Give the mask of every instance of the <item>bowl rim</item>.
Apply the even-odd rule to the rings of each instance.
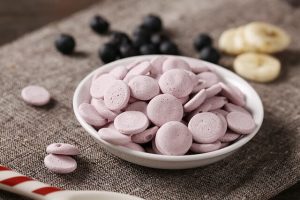
[[[260,97],[253,87],[245,80],[236,74],[229,70],[219,65],[215,64],[202,60],[190,57],[183,56],[165,55],[143,55],[141,56],[135,56],[127,58],[120,59],[101,66],[97,68],[84,77],[77,86],[74,93],[73,98],[73,110],[77,119],[81,125],[90,135],[103,144],[105,149],[110,152],[105,146],[111,148],[124,154],[128,154],[135,157],[160,161],[191,161],[212,158],[224,155],[233,152],[243,146],[251,140],[259,131],[263,121],[264,117],[264,111],[262,101]],[[103,140],[97,135],[97,131],[91,126],[85,122],[83,118],[79,115],[78,108],[79,104],[77,102],[81,88],[85,85],[85,83],[91,79],[96,72],[111,68],[114,66],[121,65],[121,63],[126,62],[137,60],[150,59],[156,56],[162,56],[175,57],[192,60],[199,62],[199,61],[205,64],[211,68],[216,68],[222,73],[224,72],[229,73],[234,76],[237,80],[248,87],[258,100],[257,110],[259,111],[258,121],[256,129],[250,134],[246,135],[234,143],[226,147],[210,152],[198,154],[176,156],[155,154],[144,152],[135,151],[128,148],[116,145],[111,144]]]

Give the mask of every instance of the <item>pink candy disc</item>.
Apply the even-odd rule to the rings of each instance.
[[[193,85],[193,87],[197,86],[199,82],[199,78],[196,76],[198,75],[196,75],[191,71],[185,70],[185,71],[189,76],[192,81]]]
[[[225,118],[226,116],[229,112],[226,111],[222,109],[219,109],[215,110],[209,111],[215,114],[220,114],[224,116]]]
[[[132,141],[131,140],[130,136],[125,135],[116,130],[117,129],[111,128],[102,128],[98,131],[98,135],[99,135],[101,139],[112,144],[119,145],[123,145],[128,143]]]
[[[108,88],[113,84],[116,79],[110,74],[104,74],[100,76],[93,81],[90,88],[90,93],[92,97],[97,98],[99,99],[104,97],[104,94]]]
[[[131,135],[143,132],[149,125],[149,121],[145,114],[141,113],[143,112],[135,111],[125,111],[117,116],[114,121],[114,125],[116,129],[122,133],[127,135]]]
[[[129,71],[125,77],[133,75],[145,75],[151,70],[152,66],[150,62],[148,61],[144,61],[140,63],[135,66]]]
[[[167,155],[184,155],[190,148],[192,144],[192,135],[188,128],[183,124],[179,122],[174,121],[170,121],[161,126],[157,132],[155,139],[155,143],[157,148],[162,154]]]
[[[187,112],[189,112],[194,110],[198,107],[205,101],[206,97],[206,91],[203,89],[200,91],[193,97],[184,105],[184,110]]]
[[[205,112],[215,110],[223,107],[227,102],[226,98],[224,97],[219,96],[215,96],[213,97],[212,97],[208,99],[206,99],[204,103],[197,109],[198,112],[202,111]]]
[[[128,106],[126,109],[126,111],[139,111],[145,114],[146,116],[147,114],[147,103],[143,101],[137,101],[129,105]]]
[[[240,137],[240,134],[235,133],[230,131],[227,131],[224,136],[219,139],[222,143],[232,142],[236,140]]]
[[[219,148],[223,148],[226,147],[231,143],[221,143],[221,147]]]
[[[226,103],[228,104],[225,104],[224,109],[227,111],[232,112],[236,111],[238,112],[242,112],[248,114],[250,114],[246,109],[240,106],[235,105],[230,103]]]
[[[140,60],[132,62],[127,65],[126,66],[127,69],[130,70],[136,66],[140,63],[144,61],[145,61],[147,60],[140,61],[142,60]]]
[[[214,85],[213,85],[210,87],[206,89],[206,92],[207,98],[210,98],[216,95],[221,92],[222,88],[220,84],[216,84]]]
[[[189,100],[189,96],[184,97],[178,98],[179,101],[183,104],[184,104]]]
[[[251,115],[242,112],[238,112],[234,111],[236,112],[230,112],[226,117],[228,125],[229,128],[234,131],[241,134],[249,134],[253,132],[256,126],[254,121]]]
[[[154,137],[158,129],[158,127],[156,126],[153,127],[148,129],[140,133],[133,135],[131,139],[135,143],[143,144],[151,141]]]
[[[94,97],[91,101],[91,105],[93,105],[96,110],[101,116],[109,121],[113,121],[114,119],[117,115],[118,114],[108,109],[104,103],[104,100],[100,99],[95,99]]]
[[[130,96],[130,90],[126,83],[125,82],[120,80],[115,80],[111,85],[106,91],[104,95],[104,102],[105,104],[109,109],[114,111],[119,110],[126,107],[128,103]]]
[[[141,145],[134,143],[130,142],[132,143],[128,143],[124,145],[123,146],[130,149],[141,152],[145,152],[145,150]]]
[[[199,153],[204,153],[213,151],[217,150],[221,148],[221,143],[220,141],[216,141],[216,142],[208,144],[203,144],[193,143],[190,149],[192,152]]]
[[[106,124],[107,122],[107,120],[102,117],[91,104],[85,103],[81,103],[79,107],[79,113],[82,118],[89,124],[98,127],[100,127]]]
[[[151,72],[150,70],[151,75],[156,75],[161,74],[163,73],[162,68],[164,61],[168,58],[164,56],[156,56],[158,57],[154,57],[150,62],[152,66]]]
[[[199,77],[199,82],[198,86],[195,87],[193,91],[196,92],[202,90],[200,89],[208,88],[217,83],[221,80],[219,78],[215,73],[211,72],[203,72],[197,75],[198,79]]]
[[[189,122],[188,125],[189,130],[192,132],[194,140],[199,143],[212,143],[216,141],[221,137],[223,136],[225,132],[223,124],[220,118],[215,114],[207,112],[202,112],[204,113],[195,114]]]
[[[24,101],[29,104],[32,105],[37,106],[41,106],[45,105],[50,102],[51,97],[48,91],[44,88],[40,86],[35,85],[31,85],[22,89],[21,95]]]
[[[58,155],[50,154],[45,157],[44,162],[45,166],[51,171],[55,173],[63,174],[70,173],[76,170],[77,166],[77,164],[75,160],[72,157],[63,155]]]
[[[188,63],[185,61],[181,59],[173,57],[170,57],[166,59],[163,64],[163,72],[165,72],[172,69],[179,69],[191,71],[191,69]]]
[[[208,71],[210,71],[210,70],[207,66],[203,65],[195,64],[197,65],[191,64],[190,63],[190,67],[193,72],[197,74],[200,73]]]
[[[131,92],[131,95],[135,98],[142,100],[149,100],[155,96],[159,94],[160,90],[159,91],[159,86],[156,80],[151,77],[147,76],[140,75],[131,79],[128,84],[129,87]]]
[[[74,156],[79,154],[79,149],[73,145],[64,143],[54,143],[52,144],[51,144],[47,147],[46,152],[49,154],[53,154],[66,155],[70,155]]]
[[[244,106],[245,104],[245,100],[233,89],[229,86],[224,84],[225,83],[220,83],[220,84],[222,88],[221,94],[222,94],[226,97],[233,103],[239,106]]]
[[[176,97],[179,98],[187,96],[192,92],[193,88],[193,84],[191,79],[188,74],[184,70],[178,69],[171,69],[166,72],[160,77],[159,82],[160,89],[161,89],[163,93],[171,94]]]
[[[161,126],[165,123],[171,121],[181,121],[181,120],[183,116],[183,108],[181,102],[175,97],[169,94],[162,94],[153,98],[149,103],[147,107],[147,115],[152,122],[157,126]]]
[[[115,68],[110,71],[109,74],[110,74],[116,78],[116,79],[121,80],[125,77],[128,72],[128,69],[124,66],[119,66]]]

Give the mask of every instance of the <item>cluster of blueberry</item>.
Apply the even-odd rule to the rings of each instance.
[[[110,24],[104,17],[97,15],[93,17],[90,23],[90,26],[93,31],[101,35],[110,35],[109,41],[102,46],[99,51],[99,58],[105,63],[111,62],[118,59],[138,55],[159,54],[178,55],[180,52],[177,46],[163,31],[163,23],[159,16],[149,14],[143,18],[142,23],[135,28],[131,38],[126,33],[118,31],[110,31]],[[206,34],[199,34],[194,42],[195,49],[198,51],[201,59],[216,63],[219,61],[220,55],[216,49],[212,47],[212,38]],[[61,34],[55,43],[57,50],[64,54],[69,54],[73,52],[76,44],[75,40],[71,35]]]

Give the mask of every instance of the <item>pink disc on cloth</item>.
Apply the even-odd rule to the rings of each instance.
[[[143,132],[145,130],[146,130],[149,125],[149,121],[147,117],[144,113],[137,111],[125,111],[117,116],[114,121],[114,125],[116,129],[122,133],[127,135],[131,135]]]
[[[104,97],[104,94],[106,91],[116,79],[116,78],[111,75],[112,74],[103,74],[97,78],[91,83],[90,92],[91,96],[99,99]]]
[[[234,111],[235,112],[230,112],[226,117],[228,125],[229,128],[234,131],[241,134],[249,134],[255,130],[256,125],[251,115],[242,112],[238,112]]]
[[[159,86],[162,92],[166,94],[170,94],[178,98],[184,97],[189,95],[192,91],[193,89],[193,85],[192,81],[190,77],[185,71],[186,70],[178,69],[173,69],[169,70],[163,74],[162,75],[159,80]]]
[[[72,157],[63,155],[58,155],[50,154],[45,157],[44,162],[45,166],[51,171],[55,173],[64,174],[70,173],[76,170],[77,166],[77,163]]]
[[[157,126],[161,126],[165,123],[171,121],[181,121],[181,120],[183,116],[183,108],[181,102],[175,97],[169,94],[162,94],[155,97],[148,103],[147,110],[147,115],[152,122]]]
[[[124,81],[120,80],[115,80],[106,91],[104,95],[104,102],[108,109],[109,108],[111,110],[116,111],[120,110],[126,107],[128,103],[130,96],[130,90],[126,83]]]
[[[54,143],[49,145],[48,144],[46,151],[49,154],[54,154],[65,155],[69,155],[74,156],[79,154],[79,149],[75,146],[70,144],[64,143]]]
[[[101,116],[109,121],[113,121],[117,115],[118,114],[112,111],[107,108],[104,102],[105,101],[101,99],[97,99],[93,98],[91,101],[91,105],[93,105],[96,110]]]
[[[157,133],[158,127],[156,126],[153,127],[148,129],[140,133],[136,134],[132,136],[132,140],[134,143],[143,144],[149,142],[154,138],[156,133]]]
[[[156,75],[161,74],[163,73],[162,68],[164,61],[168,58],[164,56],[156,56],[158,57],[154,57],[150,62],[152,66],[151,72],[150,70],[151,75]]]
[[[221,148],[221,143],[220,141],[216,141],[216,142],[208,144],[205,144],[193,143],[190,149],[193,152],[198,153],[202,153],[211,152],[217,150]]]
[[[128,69],[124,66],[120,66],[116,67],[109,72],[109,74],[110,74],[116,78],[116,79],[121,80],[125,77],[128,72]]]
[[[164,155],[183,155],[188,152],[192,144],[192,135],[188,128],[183,124],[180,122],[175,121],[171,121],[164,124],[164,125],[159,128],[155,137],[155,143],[158,150]]]
[[[189,121],[188,126],[189,130],[191,131],[193,135],[193,139],[198,143],[212,143],[216,141],[225,134],[223,123],[219,116],[215,114],[208,112],[205,112],[197,114]]]
[[[89,124],[98,127],[104,126],[107,122],[107,120],[102,117],[91,104],[85,103],[83,103],[78,107],[80,116]]]
[[[130,89],[131,93],[131,97],[132,96],[137,99],[144,100],[149,100],[155,96],[159,94],[160,91],[158,83],[154,78],[147,76],[141,75],[139,75],[134,77],[129,81],[128,85]]]
[[[205,89],[203,89],[200,91],[187,102],[184,106],[184,110],[187,112],[193,111],[194,110],[200,106],[205,100],[207,95],[206,96],[206,92]]]
[[[131,140],[130,136],[126,135],[123,134],[116,130],[117,129],[111,128],[101,128],[98,132],[98,134],[102,140],[103,140],[112,144],[119,145],[123,145],[128,143],[132,141]]]
[[[173,57],[169,57],[164,61],[163,66],[163,72],[165,72],[172,69],[179,69],[191,71],[191,69],[188,63],[182,59]]]
[[[42,106],[48,104],[51,98],[50,93],[43,87],[35,85],[30,85],[22,89],[21,95],[24,101],[29,104],[31,105],[38,106]]]

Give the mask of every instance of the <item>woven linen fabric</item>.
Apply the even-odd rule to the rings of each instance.
[[[166,0],[162,1],[130,0],[99,1],[99,3],[58,23],[53,23],[0,48],[0,163],[10,167],[24,174],[51,185],[73,190],[101,190],[122,192],[153,200],[163,199],[167,200],[220,199],[268,199],[297,182],[300,176],[300,51],[300,22],[300,10],[281,0],[228,0],[224,1],[216,0]],[[265,84],[251,83],[263,100],[265,112],[265,118],[261,129],[255,138],[231,156],[217,163],[204,167],[185,170],[166,170],[152,169],[132,164],[113,156],[100,147],[84,130],[75,119],[72,108],[72,97],[77,84],[91,71],[102,65],[97,55],[98,48],[109,38],[93,33],[89,27],[89,21],[96,13],[105,16],[111,23],[113,30],[120,30],[129,33],[141,22],[142,17],[149,13],[155,13],[161,16],[168,32],[178,45],[184,55],[194,57],[198,56],[192,45],[192,40],[199,32],[207,32],[217,39],[223,30],[257,20],[270,22],[285,29],[292,36],[292,43],[286,51],[276,55],[281,61],[283,70],[280,78],[273,83]],[[54,142],[64,142],[77,145],[81,151],[81,155],[77,157],[78,169],[72,174],[60,175],[49,172],[43,164],[46,146]],[[36,84],[46,87],[54,97],[50,105],[40,108],[25,105],[20,96],[21,89],[30,84]],[[77,45],[75,54],[71,56],[63,56],[55,50],[53,42],[60,32],[72,34],[76,39]],[[0,200],[15,200],[26,199],[15,195],[0,191]]]

